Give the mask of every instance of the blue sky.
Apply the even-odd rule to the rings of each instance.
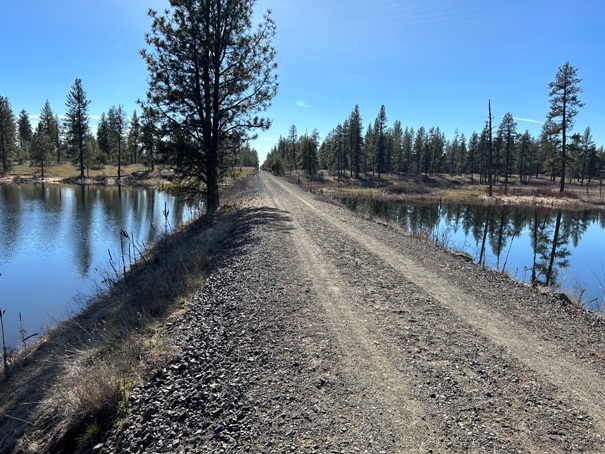
[[[576,131],[581,132],[589,125],[598,146],[605,145],[605,64],[601,47],[605,42],[605,2],[598,0],[511,0],[504,2],[475,0],[257,0],[258,13],[271,9],[277,25],[276,47],[280,88],[267,115],[274,124],[253,143],[262,161],[281,134],[285,137],[291,124],[296,124],[299,134],[317,129],[322,138],[348,115],[358,103],[365,126],[373,121],[384,103],[390,125],[398,118],[404,127],[439,126],[449,140],[457,129],[468,137],[474,131],[480,132],[487,117],[487,103],[490,98],[496,126],[508,111],[517,119],[518,130],[538,135],[549,108],[548,84],[567,60],[578,69],[585,105],[576,119]],[[145,45],[143,35],[149,28],[148,7],[161,9],[168,5],[168,0],[5,0],[0,10],[0,35],[3,43],[0,70],[0,96],[7,96],[16,115],[22,109],[37,116],[47,98],[55,114],[64,114],[66,96],[76,78],[81,78],[90,101],[90,115],[96,117],[113,105],[123,105],[130,115],[137,106],[135,101],[146,93],[146,68],[137,51]]]

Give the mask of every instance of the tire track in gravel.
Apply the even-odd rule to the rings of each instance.
[[[300,223],[292,218],[291,223],[294,228],[292,238],[306,272],[311,280],[329,321],[332,334],[336,336],[340,349],[344,368],[343,375],[348,380],[354,379],[356,387],[360,386],[363,400],[359,405],[367,408],[370,402],[378,415],[372,418],[371,424],[378,426],[380,431],[392,438],[394,446],[404,451],[422,449],[427,442],[426,438],[430,432],[424,417],[427,412],[417,401],[409,385],[409,378],[393,364],[390,352],[386,351],[388,345],[379,327],[354,309],[358,295],[348,290],[345,283],[322,256],[322,252]],[[262,179],[275,207],[283,211],[287,211],[274,187],[267,179]]]
[[[275,186],[287,193],[289,197],[310,210],[315,215],[333,227],[338,234],[345,235],[359,245],[380,257],[382,261],[402,274],[406,279],[420,287],[429,295],[464,321],[478,330],[492,342],[505,348],[510,354],[560,390],[560,397],[583,409],[590,417],[599,431],[605,434],[605,419],[602,412],[605,407],[605,396],[602,391],[605,387],[605,380],[588,364],[565,352],[565,345],[559,345],[555,342],[545,342],[536,334],[526,329],[492,308],[483,304],[476,295],[458,289],[456,285],[407,256],[372,236],[365,233],[322,211],[304,192],[273,177],[263,174],[263,179],[272,194],[276,193]],[[308,234],[304,233],[300,247],[312,250]],[[303,232],[303,228],[297,225],[298,230]],[[314,260],[320,262],[319,254]]]

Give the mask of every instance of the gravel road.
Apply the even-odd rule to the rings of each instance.
[[[206,284],[191,301],[188,310],[163,329],[178,349],[178,359],[135,390],[130,400],[131,414],[98,450],[104,452],[307,452],[311,453],[350,452],[605,452],[605,325],[601,318],[495,272],[482,270],[476,265],[419,240],[358,217],[338,205],[329,203],[262,171],[253,178],[237,207],[240,217]]]

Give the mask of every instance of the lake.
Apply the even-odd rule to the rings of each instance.
[[[90,296],[100,289],[105,289],[104,278],[115,274],[110,263],[110,253],[115,267],[120,268],[122,257],[128,261],[134,259],[140,249],[157,240],[159,236],[198,214],[197,208],[170,195],[152,188],[139,188],[29,184],[16,185],[2,184],[0,188],[0,310],[4,310],[4,323],[7,345],[14,347],[20,345],[20,325],[27,335],[39,333],[82,308],[83,297]],[[121,232],[128,235],[129,241]]]
[[[447,248],[465,251],[477,262],[494,269],[506,272],[518,280],[548,286],[564,291],[571,296],[573,301],[581,300],[589,310],[600,310],[604,307],[605,298],[605,212],[599,210],[577,211],[563,211],[540,208],[513,206],[489,206],[449,203],[407,203],[349,198],[342,198],[341,202],[350,209],[365,216],[383,220],[413,234],[430,239]]]

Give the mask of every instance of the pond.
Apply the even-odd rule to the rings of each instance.
[[[602,310],[605,300],[605,254],[605,212],[597,210],[579,211],[566,211],[505,205],[489,206],[449,203],[407,203],[349,198],[339,200],[351,210],[372,218],[378,218],[395,225],[408,232],[430,239],[447,248],[465,251],[477,262],[497,270],[506,272],[518,280],[547,286],[563,291],[572,297],[572,301],[581,301],[589,310]]]
[[[160,235],[199,214],[195,206],[179,201],[172,196],[152,188],[139,188],[29,184],[18,185],[0,184],[0,310],[5,311],[3,319],[7,343],[12,349],[21,344],[20,327],[25,337],[44,330],[82,308],[82,302],[98,290],[106,288],[103,279],[113,272],[113,267],[120,268],[122,257],[128,261],[136,256],[138,251],[158,239]]]

